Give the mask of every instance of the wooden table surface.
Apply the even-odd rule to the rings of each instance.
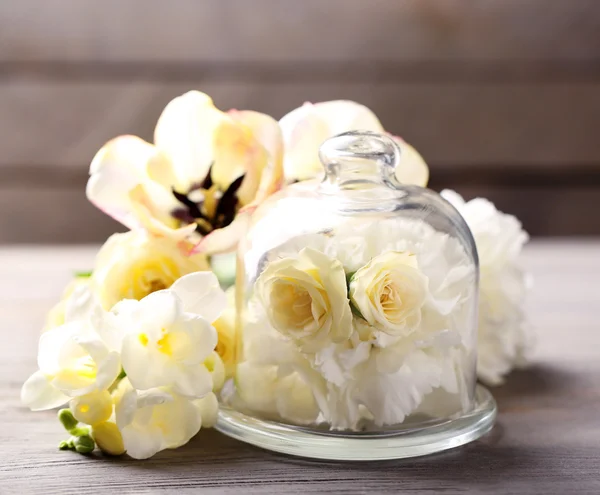
[[[37,337],[46,312],[57,299],[72,272],[89,268],[95,249],[88,247],[67,248],[25,247],[0,248],[0,395],[0,493],[82,493],[100,489],[100,493],[196,492],[201,488],[207,493],[393,493],[401,491],[420,493],[558,493],[600,494],[600,240],[596,241],[537,241],[527,247],[524,263],[534,273],[536,284],[528,302],[531,320],[538,334],[538,346],[530,369],[513,373],[502,387],[493,389],[500,410],[497,424],[490,434],[468,446],[430,457],[405,461],[344,464],[306,461],[269,453],[222,436],[216,431],[204,430],[184,448],[162,453],[147,461],[97,456],[86,457],[70,452],[57,451],[56,444],[65,436],[53,413],[31,413],[20,405],[19,393],[22,382],[35,370]]]

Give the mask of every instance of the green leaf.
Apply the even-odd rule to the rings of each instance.
[[[89,271],[77,271],[73,274],[77,278],[88,278],[92,276],[93,272],[91,270]]]

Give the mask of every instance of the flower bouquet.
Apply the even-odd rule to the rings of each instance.
[[[191,91],[169,102],[157,122],[153,145],[134,136],[121,136],[107,143],[92,160],[86,194],[91,202],[130,230],[110,237],[100,250],[90,272],[77,274],[49,315],[39,343],[38,370],[22,385],[22,402],[34,411],[60,408],[58,418],[70,435],[59,448],[88,454],[97,447],[105,454],[147,458],[162,450],[184,445],[203,428],[216,426],[220,410],[231,410],[283,424],[351,433],[410,424],[416,418],[450,418],[471,411],[476,377],[490,385],[498,384],[513,367],[524,363],[532,340],[521,304],[530,280],[517,261],[527,236],[516,218],[499,212],[484,198],[466,202],[452,190],[438,195],[425,189],[430,171],[420,154],[402,139],[386,134],[377,117],[368,108],[348,100],[306,104],[277,121],[256,111],[219,111],[207,95]],[[426,205],[427,217],[399,216],[381,205],[412,197]],[[393,185],[390,194],[357,191],[375,162],[388,175],[376,186]],[[333,201],[331,191],[347,181],[343,198],[365,193],[380,202],[377,215],[355,206],[367,200]],[[365,130],[353,148],[329,150],[321,145],[338,134]],[[363,153],[364,136],[383,149]],[[361,160],[360,168],[345,162],[349,154]],[[231,267],[237,249],[237,281]],[[318,186],[321,202],[311,201]]]

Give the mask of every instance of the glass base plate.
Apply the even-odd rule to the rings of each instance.
[[[434,453],[457,447],[475,440],[492,429],[496,416],[496,403],[490,392],[479,384],[476,390],[474,407],[472,411],[458,418],[416,428],[367,434],[321,431],[258,419],[228,408],[221,408],[216,429],[222,433],[231,437],[262,448],[286,454],[317,459],[359,461],[395,459],[416,457]]]

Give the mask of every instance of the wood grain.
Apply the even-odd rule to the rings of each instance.
[[[242,81],[204,82],[200,80],[183,83],[155,82],[84,82],[46,82],[18,79],[0,85],[0,140],[2,147],[0,166],[61,166],[86,168],[97,150],[108,140],[119,134],[135,134],[151,141],[154,126],[162,109],[170,99],[192,88],[199,88],[212,95],[220,108],[248,108],[269,113],[277,118],[306,101],[320,101],[334,99],[354,99],[372,108],[381,119],[387,130],[403,137],[417,147],[429,162],[437,164],[457,164],[483,169],[489,165],[544,167],[555,164],[590,164],[597,167],[600,161],[597,131],[600,126],[600,83],[538,85],[534,84],[450,84],[372,83],[298,83],[294,82],[280,83]]]
[[[276,0],[204,0],[177,0],[169,3],[159,0],[109,0],[94,3],[75,0],[0,2],[0,60],[9,61],[69,60],[74,61],[216,61],[220,62],[261,61],[289,62],[308,61],[365,61],[380,60],[392,62],[418,60],[478,61],[483,60],[598,60],[598,42],[600,38],[599,4],[594,0],[490,0],[474,2],[466,0],[371,0],[367,2],[360,0],[305,0],[301,2],[283,2]]]
[[[125,228],[105,215],[88,202],[85,196],[85,175],[81,174],[74,182],[68,175],[64,185],[60,184],[63,175],[44,173],[48,185],[6,181],[0,185],[0,244],[49,243],[60,244],[99,243],[115,232],[123,231]],[[446,187],[455,189],[467,199],[482,196],[494,202],[500,210],[516,215],[523,223],[525,229],[533,236],[553,235],[568,236],[600,236],[600,217],[594,214],[600,207],[600,184],[596,182],[583,187],[570,185],[551,187],[496,186],[492,184],[465,184],[461,178],[457,180],[435,181],[436,191]]]
[[[525,250],[524,265],[533,272],[537,283],[527,303],[540,340],[530,369],[513,373],[504,386],[494,389],[500,412],[497,427],[486,437],[463,448],[440,455],[408,461],[346,464],[305,461],[273,454],[233,441],[213,431],[203,431],[185,448],[165,452],[148,461],[81,456],[56,450],[55,445],[63,437],[53,413],[31,413],[20,406],[18,396],[21,383],[35,368],[36,340],[46,311],[54,303],[73,270],[88,268],[94,254],[94,248],[0,248],[0,316],[3,322],[0,339],[0,492],[4,494],[77,494],[94,489],[114,493],[205,493],[225,494],[336,493],[354,494],[371,493],[492,493],[529,494],[599,493],[598,466],[600,462],[600,371],[597,305],[600,296],[597,281],[600,276],[600,241],[590,242],[535,242]]]

